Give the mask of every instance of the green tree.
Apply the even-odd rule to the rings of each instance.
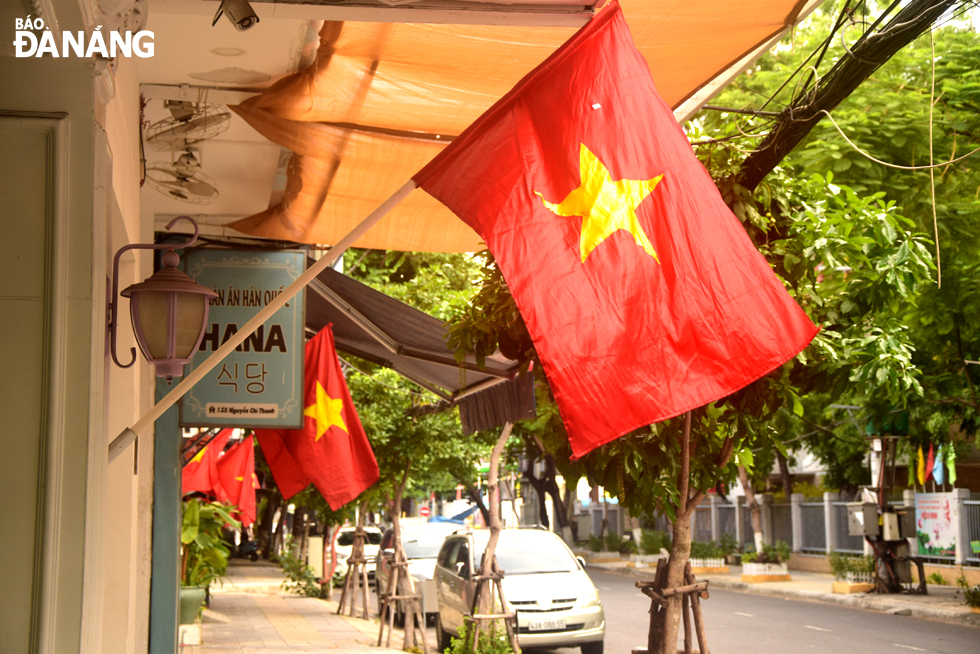
[[[759,221],[768,197],[779,194],[781,176],[833,175],[834,183],[850,187],[856,195],[867,198],[877,195],[912,222],[903,227],[916,232],[934,235],[932,188],[934,179],[942,284],[912,286],[901,304],[891,307],[892,320],[867,333],[865,346],[891,339],[890,351],[904,360],[902,367],[917,383],[895,396],[895,384],[883,383],[871,362],[875,350],[864,347],[865,374],[823,385],[826,395],[810,388],[807,414],[835,424],[829,405],[841,402],[865,407],[862,422],[885,411],[908,406],[912,417],[912,440],[902,445],[909,452],[920,442],[961,442],[976,435],[978,407],[975,388],[978,366],[966,363],[980,355],[980,336],[971,317],[978,311],[978,201],[976,190],[980,185],[979,153],[929,172],[930,142],[935,162],[951,161],[980,146],[980,120],[978,112],[980,46],[972,26],[951,18],[931,36],[926,34],[898,53],[833,111],[834,123],[824,117],[802,144],[761,184],[754,198],[730,183],[743,158],[717,139],[767,132],[772,118],[710,111],[697,118],[693,131],[704,144],[698,154],[728,178],[727,194],[738,214],[749,217],[758,244],[786,230],[787,220],[777,211],[772,225]],[[796,48],[781,47],[764,57],[714,102],[718,105],[755,110],[783,106],[814,77],[805,67],[794,78],[790,75],[828,34],[832,15],[824,13],[796,32]],[[805,440],[829,468],[831,482],[846,489],[869,481],[861,464],[865,448],[853,423],[811,433]],[[815,70],[823,76],[843,53],[836,42]],[[855,41],[859,27],[852,24],[833,40]],[[885,162],[920,169],[908,170],[886,166],[863,155],[858,148]],[[813,423],[796,425],[795,434],[813,432]],[[866,306],[846,304],[840,309],[863,314]],[[765,105],[777,82],[791,80]],[[850,271],[839,284],[854,285]]]

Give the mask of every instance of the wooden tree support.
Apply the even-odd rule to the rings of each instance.
[[[501,607],[502,612],[507,605],[501,581],[504,576],[504,572],[498,568],[495,554],[491,563],[491,574],[482,574],[475,576],[476,586],[470,613],[466,618],[466,622],[471,626],[467,631],[465,652],[476,652],[479,644],[479,637],[485,623],[489,622],[490,638],[494,638],[497,621],[503,620],[510,645],[515,654],[521,654],[517,638],[516,612],[506,612],[496,613],[497,607]]]
[[[636,581],[635,586],[651,599],[650,622],[647,647],[633,650],[633,654],[664,652],[673,651],[672,643],[663,644],[665,629],[664,621],[669,617],[668,598],[677,595],[682,595],[682,614],[684,629],[684,650],[678,650],[688,654],[696,652],[708,654],[706,635],[700,603],[700,599],[708,599],[708,581],[697,583],[689,561],[686,565],[684,572],[684,586],[672,588],[665,588],[667,577],[667,567],[664,560],[660,558],[653,581]],[[692,633],[696,635],[699,650],[692,650]]]
[[[359,523],[354,533],[354,540],[352,550],[352,554],[348,559],[348,568],[344,583],[342,594],[339,603],[337,614],[342,614],[349,599],[349,616],[355,616],[356,606],[360,597],[362,608],[362,619],[369,620],[367,561],[364,556],[364,543],[367,537],[362,527]],[[331,584],[331,579],[326,582]]]
[[[390,648],[396,612],[400,604],[405,607],[404,614],[405,618],[404,625],[405,637],[403,647],[406,651],[416,643],[416,630],[420,635],[424,654],[429,654],[425,629],[425,616],[421,608],[421,596],[415,592],[413,580],[407,571],[409,565],[402,548],[396,546],[395,559],[391,566],[392,572],[388,579],[386,588],[380,599],[380,626],[377,646],[381,647],[386,625],[388,629],[386,647]]]

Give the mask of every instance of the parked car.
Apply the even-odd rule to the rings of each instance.
[[[501,532],[496,551],[498,565],[505,575],[502,583],[509,611],[516,611],[519,644],[523,647],[542,647],[547,648],[579,646],[583,654],[602,654],[605,629],[604,612],[598,592],[584,570],[584,565],[557,535],[540,529],[506,529]],[[479,568],[490,530],[465,530],[447,537],[438,555],[434,575],[438,604],[436,631],[440,649],[448,648],[450,637],[456,636],[465,616],[471,609],[475,588],[472,577]]]
[[[333,580],[335,585],[342,583],[348,569],[347,559],[352,555],[354,540],[355,527],[343,527],[337,536],[336,549],[336,555],[337,563],[334,571]],[[364,556],[367,561],[367,571],[369,579],[375,579],[375,561],[380,548],[382,533],[379,528],[372,526],[364,526],[366,540],[364,546]]]
[[[434,617],[438,610],[435,586],[433,575],[437,556],[446,537],[462,528],[459,523],[435,522],[401,525],[401,535],[406,557],[409,563],[408,571],[415,581],[416,591],[422,595],[422,609],[427,618]],[[376,586],[380,614],[382,593],[387,589],[388,581],[391,574],[394,554],[394,534],[392,529],[388,529],[383,536],[376,564]],[[405,608],[400,601],[396,609],[395,621],[400,625],[404,623]]]

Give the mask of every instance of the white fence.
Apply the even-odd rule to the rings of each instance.
[[[850,536],[848,532],[847,504],[837,493],[825,493],[821,500],[815,501],[798,494],[791,495],[791,503],[775,503],[769,494],[758,495],[762,522],[763,541],[771,545],[780,540],[789,543],[795,553],[827,554],[833,551],[860,554],[866,552],[864,540],[861,536]],[[694,541],[719,541],[724,533],[732,534],[741,545],[753,545],[753,534],[750,512],[745,504],[745,497],[737,497],[735,503],[723,501],[720,497],[712,495],[697,509],[693,527]],[[980,494],[971,494],[964,490],[957,490],[955,501],[958,506],[959,520],[955,556],[943,557],[927,557],[938,563],[980,565],[980,554],[972,551],[971,542],[980,541]],[[915,506],[915,492],[907,489],[898,503],[910,506]],[[914,555],[917,550],[917,542],[910,538],[910,547]]]

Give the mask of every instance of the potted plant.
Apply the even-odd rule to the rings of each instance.
[[[667,558],[667,553],[671,546],[671,540],[669,534],[659,531],[644,529],[641,533],[640,545],[639,546],[640,553],[636,554],[631,553],[630,559],[632,563],[653,566],[655,566],[657,561],[661,558]]]
[[[197,499],[189,499],[184,504],[181,534],[182,551],[181,562],[180,624],[192,624],[196,619],[207,596],[210,584],[223,576],[227,568],[230,549],[222,537],[222,529],[226,524],[239,529],[240,523],[231,516],[232,507],[216,503],[203,503]]]
[[[741,559],[740,548],[737,542],[734,534],[727,532],[721,535],[719,542],[719,546],[723,554],[728,565],[737,565],[741,563]]]
[[[777,581],[790,581],[791,577],[788,571],[787,562],[791,554],[790,546],[782,541],[777,541],[774,546],[764,545],[761,552],[747,552],[742,555],[742,582],[753,583]]]
[[[976,585],[971,589],[964,590],[964,602],[970,607],[972,612],[980,613],[980,585]]]
[[[829,562],[835,578],[833,585],[833,593],[846,594],[871,591],[874,587],[875,583],[874,558],[869,556],[850,556],[834,551],[829,555]]]
[[[589,559],[594,562],[605,562],[616,561],[620,559],[619,547],[621,539],[617,534],[609,533],[603,538],[594,534],[590,536],[588,547],[590,551]]]
[[[721,547],[713,541],[707,542],[692,541],[691,546],[690,558],[693,574],[723,573],[727,573],[729,569],[725,565],[725,560],[723,551]]]

